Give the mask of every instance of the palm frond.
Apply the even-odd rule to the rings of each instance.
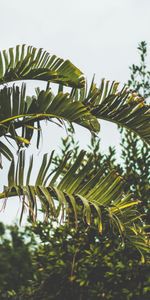
[[[93,115],[99,119],[113,122],[122,127],[124,127],[134,132],[142,138],[145,142],[150,143],[150,106],[144,103],[144,99],[140,97],[135,93],[129,90],[126,86],[121,89],[123,90],[118,91],[119,82],[112,82],[110,85],[109,81],[102,80],[101,84],[99,88],[96,85],[93,80],[91,84],[90,88],[88,92],[86,87],[80,90],[72,89],[72,93],[77,100],[83,102],[90,110]]]
[[[60,58],[55,55],[51,55],[46,51],[41,48],[37,50],[35,47],[23,45],[18,45],[14,48],[9,48],[8,51],[4,50],[0,53],[0,84],[8,83],[8,82],[20,80],[29,80],[27,79],[47,81],[56,83],[60,83],[67,86],[77,87],[79,88],[83,87],[85,83],[85,79],[82,72],[76,67],[68,60],[64,60]]]
[[[29,210],[29,215],[32,220],[35,220],[37,216],[37,200],[40,200],[46,218],[51,217],[58,219],[66,218],[69,219],[70,213],[73,212],[76,225],[78,222],[78,212],[79,207],[82,208],[83,217],[88,225],[95,223],[98,225],[98,229],[101,234],[111,228],[119,234],[122,240],[127,238],[131,244],[136,243],[135,247],[139,247],[140,251],[150,251],[145,237],[141,243],[141,234],[139,235],[137,229],[135,232],[131,229],[135,226],[135,219],[140,224],[141,217],[137,212],[136,207],[139,202],[138,200],[133,200],[131,195],[125,195],[123,191],[123,178],[118,175],[115,170],[111,171],[107,176],[103,176],[103,171],[99,170],[91,180],[87,180],[87,173],[90,172],[91,166],[91,162],[92,156],[88,161],[84,161],[85,152],[81,151],[79,155],[68,171],[64,175],[64,169],[68,159],[68,154],[61,163],[61,164],[55,171],[52,169],[53,153],[52,153],[49,159],[47,154],[44,155],[37,177],[34,183],[31,183],[33,160],[33,156],[31,157],[26,177],[24,172],[25,158],[25,151],[20,151],[17,163],[12,159],[8,175],[8,184],[0,195],[0,199],[18,195],[22,202],[21,220],[25,206],[27,206]]]
[[[93,116],[86,106],[81,102],[74,101],[74,100],[69,93],[58,92],[58,93],[55,97],[50,88],[45,91],[40,91],[37,96],[30,97],[26,96],[25,90],[25,86],[23,83],[20,89],[18,86],[9,87],[5,87],[0,90],[0,136],[6,136],[14,139],[19,143],[23,143],[28,145],[32,137],[34,131],[38,131],[38,138],[39,140],[41,130],[40,121],[45,120],[53,121],[53,119],[58,120],[62,125],[62,121],[74,122],[87,128],[95,132],[99,132],[99,124],[95,116]],[[17,128],[22,128],[22,134],[20,137],[17,133]]]

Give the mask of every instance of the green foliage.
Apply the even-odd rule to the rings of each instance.
[[[24,241],[27,237],[27,231],[21,232],[16,225],[12,226],[6,227],[0,222],[0,271],[1,269],[0,276],[0,293],[1,299],[9,299],[9,296],[13,296],[20,291],[22,287],[28,287],[28,280],[33,279],[33,268],[31,254],[31,244],[33,244],[33,240],[32,237],[28,237],[28,241]]]
[[[92,300],[101,299],[118,299],[122,300],[131,299],[137,299],[148,300],[150,275],[149,265],[144,265],[139,262],[137,254],[129,248],[121,249],[118,248],[117,237],[113,240],[110,233],[106,235],[101,236],[97,233],[96,228],[92,227],[86,228],[84,223],[80,222],[78,230],[72,228],[71,231],[68,225],[55,228],[50,224],[49,226],[43,226],[43,224],[38,224],[32,229],[40,236],[41,244],[34,255],[34,264],[37,268],[37,281],[35,285],[35,289],[31,299],[59,299],[88,299]]]
[[[110,85],[109,81],[102,80],[99,89],[93,79],[89,90],[86,95],[86,89],[83,88],[84,90],[83,96],[79,97],[85,104],[89,106],[92,113],[95,116],[99,119],[105,120],[113,122],[122,127],[126,128],[140,136],[140,138],[147,142],[149,144],[150,135],[149,134],[150,123],[149,116],[149,111],[150,107],[144,103],[144,99],[137,94],[130,91],[126,85],[119,92],[118,88],[119,84],[118,82],[112,82]]]
[[[149,201],[147,197],[149,190],[149,178],[148,167],[149,161],[148,146],[144,146],[141,141],[130,139],[136,132],[145,142],[150,143],[150,123],[149,106],[143,98],[125,87],[120,92],[116,81],[111,84],[107,81],[102,80],[99,89],[93,80],[88,90],[82,72],[69,62],[32,47],[17,46],[15,50],[11,48],[8,52],[4,51],[0,57],[0,84],[6,84],[12,81],[32,79],[44,80],[47,84],[46,90],[37,89],[34,97],[26,95],[24,82],[21,87],[14,87],[3,86],[0,92],[0,151],[0,167],[4,166],[1,160],[3,156],[10,161],[10,167],[8,173],[8,183],[0,193],[0,199],[18,195],[22,203],[21,220],[25,208],[28,208],[30,220],[35,221],[37,213],[37,202],[41,201],[41,209],[45,216],[45,222],[32,224],[23,235],[16,226],[9,227],[10,238],[6,237],[4,225],[0,225],[1,239],[1,260],[3,260],[1,278],[1,299],[32,300],[64,299],[97,300],[95,299],[148,300],[150,275],[149,270],[149,240],[147,232],[149,227],[143,220],[143,215],[149,208]],[[35,182],[31,181],[31,174],[34,163],[32,155],[27,168],[26,153],[34,132],[37,132],[37,148],[39,145],[42,129],[41,123],[43,120],[54,122],[60,125],[76,123],[89,129],[93,135],[90,146],[87,152],[80,150],[78,144],[74,140],[72,124],[69,130],[69,135],[63,141],[62,153],[56,156],[53,151],[50,155],[44,154]],[[94,135],[100,129],[98,119],[104,119],[115,123],[133,132],[130,136],[124,136],[122,146],[124,159],[124,168],[116,164],[114,155],[116,151],[110,147],[108,156],[100,153],[100,142]],[[142,82],[135,91],[147,90],[149,78],[145,70],[145,43],[138,48],[142,52],[142,68],[134,67],[134,76],[130,79],[134,80],[136,75],[142,76]],[[11,147],[4,139],[17,143],[17,158]],[[54,93],[50,87],[50,82],[59,84],[58,91]],[[147,199],[144,206],[137,201],[137,197]],[[64,86],[69,86],[70,90],[64,93]]]
[[[54,82],[63,84],[68,86],[79,87],[84,86],[85,80],[82,72],[76,67],[68,60],[64,61],[63,59],[58,57],[55,55],[51,55],[47,52],[40,48],[39,50],[34,47],[30,46],[22,45],[22,46],[18,45],[14,48],[9,48],[9,51],[3,50],[0,54],[0,84],[9,83],[7,82],[22,80],[40,80],[48,82]]]
[[[143,264],[140,262],[137,253],[133,249],[128,247],[124,248],[119,248],[118,237],[112,237],[111,233],[102,236],[98,234],[96,227],[87,227],[84,222],[80,221],[78,229],[75,229],[71,223],[62,225],[57,227],[52,223],[45,224],[42,222],[37,223],[33,226],[28,228],[31,234],[35,236],[37,243],[32,249],[30,256],[32,264],[27,264],[27,259],[24,255],[24,263],[20,266],[17,257],[7,257],[7,252],[5,252],[5,256],[11,264],[11,272],[9,278],[6,272],[7,278],[7,292],[1,294],[1,299],[10,299],[23,300],[27,299],[34,300],[42,299],[44,300],[55,299],[59,300],[64,299],[69,300],[70,296],[74,300],[79,299],[86,300],[110,299],[114,300],[116,299],[124,300],[128,299],[133,300],[149,300],[150,267],[149,263]],[[24,280],[20,281],[20,289],[16,289],[14,276],[12,276],[16,269],[21,270],[24,276]],[[2,276],[2,281],[5,275],[5,270]],[[34,276],[30,271],[34,269]],[[5,261],[6,266],[9,263]],[[23,253],[23,247],[21,252]]]
[[[22,266],[22,271],[25,277],[25,284],[22,280],[19,290],[16,290],[12,275],[8,281],[7,292],[2,294],[2,299],[25,300],[25,299],[36,300],[40,299],[47,300],[51,299],[66,300],[71,298],[74,300],[79,299],[83,300],[85,299],[94,300],[98,299],[143,300],[148,300],[150,278],[149,255],[146,256],[146,262],[143,264],[137,251],[127,243],[123,244],[121,237],[111,227],[102,234],[104,235],[99,234],[97,230],[97,225],[87,226],[82,217],[81,211],[79,209],[79,218],[78,227],[75,229],[74,215],[70,213],[69,223],[60,225],[54,221],[46,223],[39,222],[29,226],[26,230],[26,234],[25,241],[31,239],[33,243],[29,243],[31,265],[25,263],[27,258],[24,259],[24,265],[30,269],[24,272],[24,266]],[[93,176],[97,168],[101,168],[105,165],[105,174],[108,174],[109,170],[113,167],[119,172],[123,172],[122,168],[116,164],[115,157],[115,150],[110,147],[108,155],[100,153],[100,140],[93,137],[87,153],[87,159],[94,152],[93,168],[91,166],[91,172],[86,176]],[[63,160],[63,156],[71,151],[75,161],[80,149],[74,139],[73,130],[70,128],[68,137],[62,140],[62,151],[59,155],[55,155],[53,159],[56,169]],[[17,259],[13,258],[12,268],[20,267]],[[63,174],[65,174],[68,170],[72,163],[69,159]],[[1,225],[1,232],[4,233],[4,229]],[[9,262],[9,257],[6,256]]]
[[[118,83],[113,81],[111,85],[108,81],[102,80],[99,89],[93,80],[87,92],[87,85],[84,78],[83,73],[70,62],[56,57],[55,55],[51,56],[47,53],[30,46],[22,46],[16,46],[16,49],[11,48],[7,51],[3,50],[0,56],[0,83],[1,85],[20,80],[41,80],[47,82],[47,86],[45,90],[40,91],[40,89],[35,90],[37,95],[31,97],[26,94],[26,90],[24,82],[20,88],[14,84],[11,88],[5,85],[0,91],[0,137],[5,136],[3,137],[15,140],[19,147],[29,145],[33,134],[36,130],[38,133],[37,142],[37,146],[39,146],[41,127],[41,121],[46,120],[53,122],[55,118],[62,125],[63,121],[74,122],[95,132],[99,131],[100,127],[97,119],[104,119],[116,123],[121,126],[125,127],[136,133],[148,143],[150,142],[149,121],[149,107],[144,102],[142,98],[131,92],[125,86],[120,92],[118,89]],[[54,93],[50,87],[50,81],[59,84],[58,91]],[[73,88],[68,92],[64,92],[64,84]],[[7,157],[6,146],[1,153]],[[17,129],[22,128],[22,134],[19,136]],[[5,146],[1,143],[3,148]]]
[[[50,179],[49,167],[52,162],[52,154],[49,160],[45,154],[34,184],[30,184],[30,177],[32,169],[32,160],[30,163],[26,178],[24,183],[24,175],[25,155],[22,150],[19,154],[18,161],[16,165],[13,158],[8,175],[8,184],[9,188],[5,188],[4,193],[0,194],[0,198],[18,195],[22,201],[22,206],[21,219],[25,208],[25,201],[28,200],[30,217],[34,221],[36,218],[37,211],[36,196],[40,199],[46,220],[50,217],[57,219],[65,220],[65,218],[70,218],[70,214],[74,213],[74,223],[78,226],[78,210],[80,209],[85,220],[88,225],[97,224],[99,233],[103,234],[112,228],[119,234],[122,242],[128,241],[142,252],[149,251],[149,247],[141,220],[141,216],[136,208],[139,201],[133,198],[132,194],[124,195],[123,182],[123,178],[117,174],[115,170],[109,170],[105,176],[103,169],[105,165],[100,164],[97,173],[94,167],[99,159],[99,156],[97,148],[98,144],[95,144],[94,159],[92,154],[86,155],[84,151],[79,152],[73,164],[69,161],[70,166],[68,168],[69,152],[63,157],[62,161],[53,173]],[[60,201],[58,206],[56,200]]]
[[[136,135],[128,131],[123,131],[122,138],[122,156],[125,169],[126,190],[132,189],[130,190],[133,191],[137,198],[143,200],[139,208],[142,213],[146,213],[144,220],[148,223],[150,219],[150,147],[139,139]],[[140,61],[139,65],[134,65],[130,68],[131,72],[131,78],[128,83],[132,89],[139,93],[143,98],[145,102],[149,103],[150,89],[150,73],[147,66],[146,62],[147,52],[147,45],[145,42],[141,42],[138,48],[140,57]]]
[[[138,65],[133,64],[130,68],[131,73],[130,78],[128,82],[128,85],[144,98],[144,100],[148,99],[148,98],[150,95],[150,71],[148,68],[146,58],[147,60],[147,52],[148,54],[147,43],[144,41],[143,41],[139,44],[138,49],[138,50],[140,58],[140,64]]]
[[[105,119],[116,123],[135,132],[148,143],[150,136],[149,119],[149,108],[140,97],[130,91],[125,87],[119,91],[117,82],[102,81],[99,89],[93,79],[90,88],[88,89],[81,71],[69,62],[32,47],[27,47],[23,45],[14,49],[10,48],[7,53],[5,49],[0,56],[0,85],[20,80],[37,79],[47,81],[47,86],[45,90],[36,89],[36,95],[32,97],[26,95],[25,84],[20,87],[15,86],[9,87],[5,85],[0,91],[0,137],[16,143],[18,147],[17,158],[13,154],[7,144],[1,141],[0,155],[11,161],[8,173],[8,182],[0,194],[0,199],[6,199],[13,196],[18,196],[22,202],[21,221],[26,206],[28,210],[30,219],[35,220],[37,216],[37,208],[39,199],[46,219],[55,217],[56,219],[65,218],[69,219],[70,212],[74,212],[75,223],[78,224],[78,206],[82,207],[83,218],[88,225],[97,223],[100,234],[112,226],[121,236],[123,241],[127,240],[140,250],[143,258],[143,252],[148,251],[149,247],[141,217],[136,208],[139,201],[129,193],[125,193],[123,187],[123,178],[114,170],[109,170],[106,175],[104,167],[92,170],[95,152],[88,157],[84,151],[80,152],[67,170],[69,155],[65,155],[57,169],[53,170],[52,164],[53,152],[50,156],[44,154],[35,182],[30,181],[33,164],[33,155],[30,159],[29,166],[27,167],[25,150],[20,148],[29,146],[34,132],[37,131],[37,148],[38,148],[42,132],[41,121],[46,120],[62,125],[66,122],[78,124],[89,129],[91,133],[99,131],[98,119]],[[50,82],[59,84],[58,90],[54,93],[50,87]],[[64,85],[71,88],[68,92],[64,92]],[[2,159],[0,165],[2,169]],[[86,177],[89,172],[89,178]],[[27,169],[27,177],[25,175]]]

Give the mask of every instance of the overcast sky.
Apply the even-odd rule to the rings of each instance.
[[[89,82],[95,72],[96,75],[96,81],[100,82],[101,78],[116,80],[122,83],[126,83],[129,77],[129,66],[138,61],[137,46],[140,41],[145,40],[150,45],[150,0],[65,0],[12,0],[0,0],[0,9],[1,13],[0,20],[0,32],[1,30],[0,45],[0,49],[6,49],[17,44],[25,44],[43,48],[51,53],[64,58],[68,58],[86,74]],[[114,145],[118,145],[119,141],[119,136],[112,124],[103,124],[101,136],[106,142],[102,144],[104,152],[109,144]],[[59,143],[60,137],[64,132],[56,128],[52,132],[48,131],[47,137],[52,147]],[[0,219],[9,222],[14,218],[13,205],[9,205],[7,212],[1,213]],[[81,141],[82,146],[88,143],[89,139],[89,134],[85,131],[80,131],[82,136]],[[46,149],[47,145],[45,143],[43,148]]]

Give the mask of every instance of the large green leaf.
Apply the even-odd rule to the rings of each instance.
[[[96,222],[100,234],[104,233],[109,228],[113,228],[113,230],[118,232],[123,243],[126,239],[142,251],[149,251],[149,247],[147,237],[144,232],[138,230],[142,228],[141,215],[137,212],[136,207],[139,202],[138,200],[133,200],[131,195],[125,195],[123,191],[123,178],[118,175],[113,169],[107,176],[103,175],[103,171],[99,170],[91,180],[87,182],[87,173],[90,172],[91,167],[92,155],[88,161],[84,161],[85,152],[81,151],[75,162],[72,165],[69,170],[64,173],[64,169],[69,158],[64,156],[64,160],[58,168],[54,171],[52,167],[53,152],[49,159],[47,154],[44,155],[37,177],[34,183],[31,183],[33,161],[33,157],[31,157],[26,177],[24,169],[25,161],[25,155],[24,151],[20,151],[17,163],[12,159],[8,175],[8,186],[5,186],[4,191],[0,193],[0,199],[15,196],[19,196],[22,202],[22,206],[21,219],[22,217],[25,206],[29,209],[29,214],[32,219],[35,220],[37,216],[37,200],[39,199],[46,217],[46,218],[51,217],[58,219],[62,219],[62,217],[69,218],[70,212],[74,212],[76,226],[78,221],[78,215],[79,207],[82,207],[83,216],[88,225]]]
[[[62,124],[62,121],[74,122],[95,132],[99,132],[99,124],[96,117],[92,115],[90,111],[82,102],[76,101],[71,97],[69,93],[58,92],[58,93],[55,97],[50,88],[45,91],[39,91],[37,96],[30,97],[26,96],[25,90],[25,86],[26,85],[22,84],[21,88],[14,86],[10,88],[5,86],[4,88],[0,90],[0,136],[4,136],[9,137],[15,139],[19,143],[23,143],[28,145],[32,137],[34,131],[37,131],[38,135],[38,144],[41,131],[40,120],[46,120],[53,121],[54,119],[59,121],[59,124]],[[18,128],[22,128],[22,135],[20,136],[18,135],[17,130]]]
[[[104,120],[116,123],[118,125],[134,132],[140,136],[143,140],[150,144],[150,106],[144,103],[144,99],[140,97],[135,93],[130,91],[127,87],[123,87],[121,91],[118,90],[118,82],[112,82],[111,84],[107,81],[102,80],[101,84],[99,88],[96,85],[93,80],[88,93],[86,87],[80,90],[73,89],[72,94],[77,101],[82,101],[90,110],[93,115],[98,118]]]
[[[36,49],[35,47],[22,45],[22,46],[17,45],[15,48],[10,48],[8,51],[4,50],[0,53],[0,84],[8,83],[8,82],[20,80],[39,80],[52,82],[74,87],[78,87],[79,88],[84,86],[85,80],[82,72],[76,67],[68,60],[64,60],[60,58],[55,55],[50,55],[47,51],[43,51],[42,48]]]

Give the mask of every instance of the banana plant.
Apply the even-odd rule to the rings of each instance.
[[[0,199],[6,199],[10,197],[18,196],[22,202],[21,221],[26,206],[28,208],[30,219],[35,220],[37,216],[37,201],[40,200],[42,209],[46,218],[53,217],[59,220],[65,218],[69,220],[69,213],[73,211],[76,227],[78,223],[78,207],[82,207],[83,217],[89,227],[93,222],[97,224],[99,232],[103,235],[108,224],[116,230],[123,241],[127,240],[142,252],[149,252],[149,241],[143,228],[142,217],[137,210],[138,200],[134,200],[130,194],[125,195],[123,191],[123,179],[112,169],[107,176],[103,176],[103,170],[99,170],[91,180],[87,181],[87,174],[90,170],[92,157],[86,162],[84,158],[86,154],[82,150],[77,159],[65,173],[64,169],[69,157],[65,156],[63,161],[55,171],[52,166],[53,151],[49,158],[45,153],[35,182],[31,182],[31,174],[34,164],[32,155],[28,168],[25,159],[25,150],[30,144],[36,130],[37,134],[37,146],[38,148],[42,129],[41,124],[44,120],[57,123],[62,126],[67,122],[77,124],[86,128],[93,133],[98,133],[100,129],[99,119],[111,121],[138,134],[146,143],[150,143],[150,109],[139,96],[125,87],[118,91],[118,83],[114,82],[110,85],[108,81],[103,81],[98,89],[93,80],[88,91],[84,74],[69,61],[65,61],[40,49],[25,45],[0,52],[0,83],[2,87],[0,91],[0,155],[10,160],[10,168],[8,172],[8,183],[0,193]],[[25,80],[41,80],[46,82],[45,90],[37,89],[34,96],[26,96]],[[18,145],[17,160],[8,144],[12,140]],[[50,86],[50,82],[58,84],[58,91],[54,93]],[[20,80],[25,82],[18,86],[13,83]],[[12,87],[7,85],[13,81]],[[0,159],[0,167],[2,167],[2,159]],[[26,177],[24,169],[28,169]]]

